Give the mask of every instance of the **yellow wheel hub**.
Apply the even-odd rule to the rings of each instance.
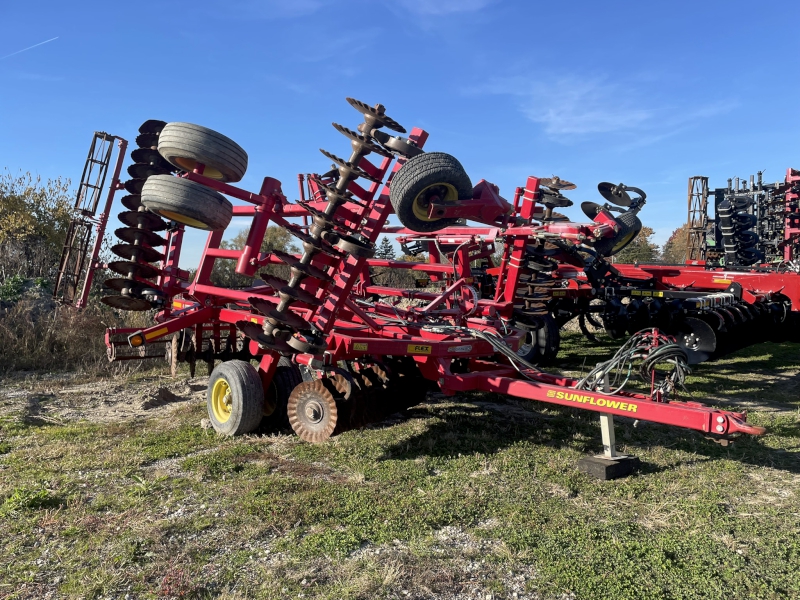
[[[220,378],[214,384],[212,391],[212,408],[214,416],[218,422],[223,423],[227,422],[231,416],[233,399],[230,387],[226,380]]]
[[[635,229],[630,232],[613,247],[611,253],[612,255],[615,254],[625,247],[638,233]]]
[[[171,220],[200,229],[208,229],[207,225],[197,220],[171,211],[163,210],[158,210],[158,214],[170,220]]]
[[[448,183],[435,183],[426,187],[417,194],[412,205],[412,210],[415,217],[422,221],[431,222],[440,220],[440,217],[429,217],[428,214],[431,202],[454,202],[458,200],[458,193],[454,186]]]

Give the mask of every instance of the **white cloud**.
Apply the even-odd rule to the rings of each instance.
[[[492,80],[488,85],[467,92],[508,95],[517,98],[520,111],[532,121],[543,126],[543,131],[551,138],[561,141],[598,134],[635,134],[639,136],[634,145],[651,143],[672,135],[694,122],[729,111],[737,105],[734,101],[720,102],[691,107],[661,105],[648,99],[634,84],[612,82],[604,78],[563,77],[546,84],[541,82],[541,76],[534,79],[519,77]]]
[[[432,16],[440,16],[463,12],[472,12],[480,10],[493,3],[495,0],[395,0],[396,4],[410,12],[421,15]]]

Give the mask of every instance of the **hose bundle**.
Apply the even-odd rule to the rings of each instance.
[[[685,350],[678,345],[672,337],[664,334],[656,328],[648,328],[635,333],[609,360],[599,364],[576,384],[576,389],[594,390],[608,394],[615,394],[624,389],[635,369],[643,382],[654,385],[655,389],[667,394],[673,391],[677,386],[683,387],[686,377],[691,371],[688,365],[688,356]],[[672,364],[671,370],[661,374],[656,367],[661,364]]]

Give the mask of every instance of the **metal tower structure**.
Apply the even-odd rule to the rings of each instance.
[[[119,188],[119,177],[127,146],[127,140],[102,132],[95,132],[85,164],[74,205],[74,215],[69,227],[62,254],[53,294],[54,298],[63,304],[81,308],[85,306],[91,286],[94,271],[98,266],[98,259],[108,217],[115,191]],[[112,180],[109,185],[103,210],[98,213],[98,209],[104,188],[114,148],[114,141],[119,148]]]
[[[707,248],[706,235],[708,224],[708,215],[707,211],[708,201],[708,177],[694,176],[689,179],[688,186],[688,216],[687,247],[685,260],[705,260]]]

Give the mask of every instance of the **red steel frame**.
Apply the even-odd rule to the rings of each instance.
[[[532,235],[581,241],[615,234],[614,222],[574,223],[551,223],[536,227],[528,226],[539,195],[539,179],[530,176],[524,189],[518,188],[512,205],[499,197],[496,187],[482,180],[475,188],[475,199],[458,206],[431,206],[431,216],[465,216],[491,224],[490,228],[452,227],[436,234],[438,239],[460,243],[452,264],[411,263],[350,257],[341,261],[317,254],[315,267],[334,267],[332,284],[306,279],[304,288],[326,302],[318,309],[298,303],[290,307],[327,336],[328,348],[321,358],[305,354],[294,355],[297,362],[324,369],[340,360],[374,356],[412,356],[427,379],[436,381],[445,393],[478,390],[678,426],[719,435],[764,433],[764,428],[746,424],[746,414],[718,410],[692,402],[677,402],[656,394],[619,393],[613,395],[576,389],[577,380],[530,370],[519,372],[504,359],[490,359],[497,354],[492,344],[468,334],[469,329],[500,333],[510,349],[518,348],[524,332],[508,327],[526,248]],[[263,324],[264,317],[251,309],[247,299],[255,297],[277,304],[278,298],[267,285],[237,291],[212,285],[210,278],[215,259],[237,260],[236,273],[252,276],[264,265],[281,263],[275,255],[259,252],[267,226],[271,223],[293,230],[299,226],[286,220],[310,215],[302,205],[288,203],[277,180],[266,177],[258,194],[204,177],[201,166],[184,177],[252,205],[234,207],[234,216],[252,216],[253,220],[243,250],[220,249],[223,231],[209,233],[197,273],[191,283],[177,267],[183,232],[182,226],[169,233],[168,250],[156,283],[172,303],[156,316],[156,324],[144,330],[109,329],[105,341],[110,348],[114,336],[127,333],[132,346],[149,343],[192,327],[201,339],[203,331],[213,331],[217,351],[223,334],[235,336],[235,323],[244,320]],[[352,182],[348,188],[360,202],[348,202],[334,215],[374,244],[380,233],[392,231],[418,236],[415,232],[385,226],[392,209],[387,186],[374,182],[367,190]],[[449,285],[439,294],[371,285],[368,267],[411,268],[448,281]],[[502,236],[504,244],[495,298],[479,300],[471,289],[470,261],[492,254],[487,244]],[[250,340],[249,351],[258,358],[261,380],[267,388],[277,366],[278,354]],[[386,304],[358,304],[373,294],[417,299],[427,302],[424,307],[400,309]],[[424,326],[431,315],[462,327],[463,335],[447,334]],[[387,157],[377,166],[362,158],[358,166],[383,181],[393,161]],[[453,373],[450,369],[454,358],[469,359],[469,373]],[[415,127],[409,138],[421,148],[429,134]],[[319,188],[310,180],[311,206],[322,200]],[[405,161],[400,158],[391,172],[396,172]]]

